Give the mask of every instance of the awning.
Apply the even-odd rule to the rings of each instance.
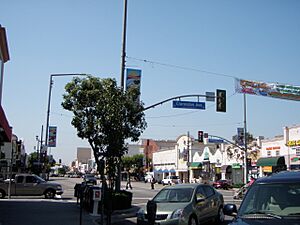
[[[170,171],[168,169],[164,169],[162,172],[167,173]]]
[[[195,169],[200,168],[202,167],[202,163],[200,162],[193,162],[190,164],[190,168],[197,168]]]
[[[176,172],[175,169],[170,169],[169,173],[170,172],[171,173],[175,173]]]
[[[282,155],[282,157],[272,157],[262,158],[258,159],[256,165],[259,166],[280,166],[285,165],[285,159]]]
[[[9,124],[5,115],[5,113],[1,105],[0,106],[0,141],[5,142],[10,142],[11,140],[12,134],[12,130],[9,125]]]

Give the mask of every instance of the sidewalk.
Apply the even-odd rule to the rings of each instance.
[[[112,215],[111,216],[111,224],[124,224],[123,222],[127,219],[136,217],[136,214],[140,208],[140,207],[133,205],[132,206],[132,207],[128,209],[121,210],[117,210],[113,211]],[[98,217],[95,221],[97,224],[102,225],[101,222],[101,216],[99,219]],[[106,215],[104,218],[104,225],[106,224]]]

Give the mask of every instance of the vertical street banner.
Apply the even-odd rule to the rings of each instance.
[[[240,79],[236,79],[235,82],[235,86],[236,92],[240,93],[256,95],[260,96],[264,96],[283,99],[291,100],[300,101],[300,86],[296,86],[284,84],[273,83],[269,83],[253,81]]]
[[[134,69],[128,68],[126,70],[126,90],[127,90],[132,87],[133,87],[137,88],[140,93],[141,79],[141,75],[142,71],[138,69]],[[139,96],[138,99],[139,101]]]
[[[48,142],[48,147],[56,147],[57,130],[57,127],[55,126],[49,126]]]

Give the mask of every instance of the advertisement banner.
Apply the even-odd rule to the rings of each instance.
[[[273,83],[269,83],[253,81],[245,80],[236,78],[235,83],[236,88],[236,92],[240,93],[256,95],[283,99],[291,100],[300,101],[300,86],[295,86],[283,84]]]
[[[141,80],[141,75],[142,71],[138,69],[133,69],[127,68],[126,71],[126,90],[127,90],[131,87],[137,87],[139,91],[140,90]]]
[[[48,143],[48,147],[56,147],[56,143],[57,131],[57,127],[55,126],[49,126],[49,131],[48,138],[49,136]]]

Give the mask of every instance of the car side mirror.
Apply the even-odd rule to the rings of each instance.
[[[205,200],[205,197],[201,195],[196,195],[196,201],[197,203],[202,202],[206,201]]]
[[[232,216],[237,216],[237,206],[234,204],[228,204],[224,205],[223,211],[225,215]]]

